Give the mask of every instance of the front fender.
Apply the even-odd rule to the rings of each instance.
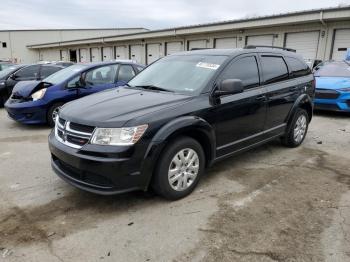
[[[142,173],[147,173],[148,178],[147,188],[152,177],[153,171],[156,166],[157,161],[168,141],[174,137],[189,134],[191,133],[193,137],[199,140],[206,141],[204,150],[209,150],[205,153],[209,158],[207,162],[209,166],[215,158],[216,141],[215,134],[213,127],[207,122],[203,119],[195,116],[185,116],[173,120],[165,125],[155,134],[148,147],[145,154],[144,160],[144,164],[142,168]]]

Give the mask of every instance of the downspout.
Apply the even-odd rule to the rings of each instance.
[[[320,14],[320,21],[323,26],[327,27],[327,25],[324,20],[323,17],[323,11],[321,11]]]
[[[320,19],[319,19],[321,23],[325,28],[324,33],[325,31],[325,36],[324,34],[325,39],[324,42],[325,40],[325,45],[324,50],[323,59],[326,59],[327,46],[328,38],[328,30],[327,25],[323,18],[323,13],[324,15],[323,11],[320,11]],[[332,51],[333,50],[329,51],[332,52]]]

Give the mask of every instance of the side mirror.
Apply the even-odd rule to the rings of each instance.
[[[14,74],[11,74],[9,78],[13,80],[14,80],[18,77]]]
[[[239,79],[226,79],[219,83],[218,88],[215,92],[215,96],[219,97],[220,96],[234,94],[240,93],[244,90],[242,81]]]

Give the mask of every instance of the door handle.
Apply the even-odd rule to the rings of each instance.
[[[256,97],[255,100],[260,101],[266,101],[266,96],[264,95],[260,95]]]

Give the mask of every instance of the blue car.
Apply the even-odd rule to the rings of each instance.
[[[315,109],[325,110],[338,111],[350,112],[350,62],[342,61],[344,62],[335,62],[329,63],[325,65],[317,71],[315,72],[316,86],[316,90],[314,102],[315,106]]]
[[[14,88],[10,97],[5,104],[6,109],[10,118],[24,124],[47,124],[51,126],[55,125],[55,119],[60,107],[67,102],[104,90],[124,85],[144,68],[142,65],[127,61],[118,61],[116,62],[85,64],[79,64],[73,65],[53,74],[41,81],[27,81],[19,82]]]

